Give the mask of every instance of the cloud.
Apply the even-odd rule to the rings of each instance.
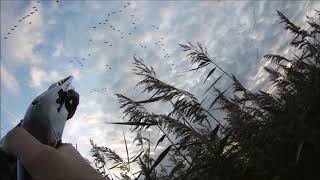
[[[63,47],[63,42],[61,41],[58,43],[57,44],[55,48],[55,52],[54,50],[53,56],[58,57],[61,55],[62,51],[64,46]]]
[[[11,74],[1,62],[1,84],[5,84],[4,85],[8,90],[8,92],[14,95],[18,95],[20,91],[20,87],[14,75]]]
[[[18,67],[22,64],[28,64],[41,63],[42,59],[35,51],[36,47],[43,42],[44,38],[43,33],[44,35],[44,28],[42,11],[43,11],[41,3],[38,7],[38,11],[24,21],[20,22],[19,26],[16,29],[3,44],[0,44],[5,47],[1,49],[6,59],[10,60],[10,64],[15,63]],[[6,23],[0,25],[6,28],[3,32],[7,32],[11,27],[8,26],[12,23],[5,24],[8,22],[17,22],[16,17],[8,16],[7,21],[3,21]],[[23,15],[28,14],[33,10],[33,4],[31,1],[28,6],[24,9]],[[3,5],[9,6],[5,2]],[[15,23],[11,26],[16,25]]]
[[[30,86],[38,90],[43,90],[44,86],[45,83],[52,83],[57,81],[63,78],[58,72],[54,70],[50,71],[45,71],[45,70],[38,67],[32,67],[30,71],[30,73],[31,81]]]

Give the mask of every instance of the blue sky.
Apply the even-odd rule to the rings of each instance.
[[[122,112],[113,93],[121,93],[130,97],[142,98],[138,90],[133,87],[140,79],[132,74],[132,56],[135,55],[144,59],[146,63],[153,66],[161,80],[190,91],[200,97],[206,87],[197,85],[203,81],[201,74],[206,74],[205,69],[197,74],[181,73],[191,67],[178,44],[198,41],[208,48],[208,52],[216,62],[228,72],[232,73],[239,77],[240,81],[253,90],[259,89],[270,90],[266,74],[262,68],[269,63],[262,58],[264,54],[271,53],[288,54],[291,50],[285,46],[291,36],[284,31],[275,11],[280,10],[291,20],[304,27],[305,14],[313,15],[312,9],[320,9],[320,3],[316,1],[269,1],[228,1],[224,2],[216,1],[107,1],[72,1],[62,0],[58,3],[54,1],[16,1],[3,0],[1,4],[1,137],[23,118],[26,109],[33,98],[40,93],[48,88],[50,84],[62,78],[72,74],[75,78],[73,85],[80,94],[81,98],[78,110],[72,120],[68,121],[64,133],[64,141],[76,144],[82,155],[89,158],[89,138],[94,139],[98,144],[107,145],[124,155],[125,150],[121,131],[125,131],[129,142],[133,137],[126,128],[103,123],[122,121]],[[90,90],[108,88],[107,92],[90,93]],[[34,11],[35,12],[19,23],[18,20]],[[150,134],[155,137],[157,133],[151,130]],[[166,106],[160,109],[166,112]],[[83,66],[79,65],[78,61],[82,62]],[[158,106],[150,108],[157,110]],[[111,69],[105,66],[107,63]],[[132,153],[136,150],[132,148]]]

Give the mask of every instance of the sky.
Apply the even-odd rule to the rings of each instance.
[[[1,0],[1,138],[22,119],[28,106],[34,98],[49,87],[52,83],[70,75],[74,76],[73,86],[80,95],[80,104],[74,117],[66,123],[62,141],[74,144],[83,156],[90,159],[90,138],[100,145],[106,145],[125,158],[125,150],[122,132],[124,132],[128,142],[133,142],[134,135],[129,132],[127,127],[107,124],[105,122],[119,122],[124,121],[115,93],[120,93],[135,99],[144,99],[136,85],[140,78],[134,75],[132,69],[133,56],[140,57],[149,65],[153,66],[159,78],[163,81],[194,93],[200,99],[204,91],[203,80],[208,71],[202,70],[196,74],[184,72],[192,67],[178,44],[185,44],[189,41],[193,43],[199,42],[208,49],[209,56],[226,71],[235,75],[245,86],[254,91],[259,89],[270,91],[270,86],[267,75],[263,67],[270,64],[262,57],[267,53],[290,54],[291,50],[287,45],[292,35],[284,31],[276,12],[278,10],[285,14],[291,21],[303,27],[307,27],[305,23],[306,15],[314,15],[313,9],[320,9],[320,3],[316,1],[193,1],[95,1],[91,0],[71,1],[67,0],[53,1],[37,1]],[[150,136],[156,140],[160,132],[153,130],[149,130]],[[166,107],[153,106],[152,110],[167,111]],[[129,143],[130,154],[137,152],[134,146]],[[165,149],[161,145],[158,150]],[[215,78],[219,75],[214,75],[210,78]]]

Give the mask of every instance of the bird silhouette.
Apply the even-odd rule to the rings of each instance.
[[[104,43],[108,43],[106,40]]]
[[[9,37],[4,37],[4,39],[7,39]]]

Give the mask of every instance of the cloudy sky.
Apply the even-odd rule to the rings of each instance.
[[[200,42],[207,47],[210,55],[218,64],[228,72],[238,76],[241,82],[253,90],[268,88],[267,77],[262,67],[269,64],[262,58],[265,53],[276,53],[285,54],[291,52],[286,46],[291,35],[283,32],[276,10],[280,10],[291,20],[297,24],[305,27],[305,14],[314,15],[313,9],[320,9],[320,3],[316,1],[227,1],[223,2],[217,1],[107,1],[72,1],[62,0],[58,2],[52,1],[16,1],[1,0],[1,136],[3,136],[23,118],[26,109],[34,97],[48,88],[51,83],[73,74],[74,78],[73,85],[81,96],[78,110],[72,120],[68,121],[64,133],[63,141],[77,144],[78,149],[84,157],[89,157],[89,138],[94,139],[99,145],[107,145],[125,157],[125,151],[122,134],[124,130],[128,140],[132,142],[132,135],[123,127],[105,124],[104,122],[115,122],[122,121],[122,112],[113,93],[120,93],[138,99],[142,97],[134,86],[140,79],[132,74],[132,56],[142,57],[147,64],[154,66],[159,78],[166,82],[188,90],[197,95],[200,99],[204,86],[197,86],[202,82],[205,71],[201,71],[197,74],[183,72],[191,68],[178,44],[189,42]],[[151,136],[159,132],[150,131]]]

